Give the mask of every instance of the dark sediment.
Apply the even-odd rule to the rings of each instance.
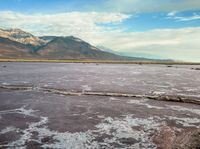
[[[106,92],[85,91],[68,91],[64,89],[59,89],[43,87],[30,86],[20,85],[7,85],[5,86],[0,86],[0,88],[4,89],[13,90],[36,90],[53,93],[56,94],[68,95],[77,96],[85,95],[92,96],[102,96],[119,97],[131,97],[142,98],[140,99],[145,98],[162,101],[177,102],[189,103],[196,104],[200,105],[200,98],[196,97],[186,96],[168,95],[162,94],[164,95],[155,95],[149,94],[141,95],[125,93]]]

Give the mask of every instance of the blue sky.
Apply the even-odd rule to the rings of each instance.
[[[102,26],[119,27],[123,28],[127,31],[147,31],[152,29],[156,29],[169,28],[174,29],[188,27],[199,27],[200,25],[200,19],[193,20],[189,21],[180,21],[177,19],[173,18],[169,18],[168,15],[169,12],[154,12],[148,13],[144,12],[146,13],[138,13],[134,14],[129,18],[123,21],[122,23],[118,24],[101,24]],[[196,13],[200,15],[200,11],[196,11],[190,10],[192,11],[186,11],[177,13],[177,16],[182,17],[189,17],[193,16],[194,13]]]
[[[150,0],[146,1],[140,0],[36,0],[0,0],[0,28],[20,28],[39,36],[44,35],[60,35],[64,36],[73,35],[83,39],[96,46],[103,46],[114,51],[122,53],[129,56],[137,56],[153,58],[160,58],[173,59],[187,61],[196,61],[200,62],[200,46],[199,42],[200,34],[200,0]]]
[[[1,3],[0,8],[2,10],[10,10],[19,12],[32,13],[38,13],[38,11],[44,13],[50,13],[72,11],[92,11],[92,6],[98,7],[98,3],[100,2],[104,2],[101,0],[0,0]]]

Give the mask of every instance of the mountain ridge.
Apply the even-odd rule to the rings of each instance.
[[[14,41],[24,44],[28,45],[32,45],[36,46],[41,45],[46,43],[45,41],[35,36],[30,33],[24,31],[20,29],[0,29],[0,37],[7,38]]]
[[[20,29],[0,29],[0,58],[23,58],[46,59],[82,59],[105,60],[128,60],[147,61],[151,59],[133,57],[129,57],[118,55],[115,53],[109,51],[105,51],[86,42],[79,38],[72,36],[46,36],[38,37],[31,34]]]
[[[28,52],[26,51],[30,51],[31,53],[31,47],[27,45],[25,45],[21,43],[14,41],[11,40],[7,38],[0,37],[0,57],[7,57],[5,58],[10,57],[20,58],[27,57],[31,57],[31,54]]]
[[[1,37],[0,44],[0,57],[3,58],[21,58],[52,59],[84,59],[113,60],[122,60],[127,58],[111,53],[102,51],[94,46],[93,46],[79,38],[72,36],[60,37],[62,36],[51,36],[37,37],[31,34],[20,29],[0,29],[0,39]]]

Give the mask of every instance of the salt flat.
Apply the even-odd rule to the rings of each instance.
[[[56,148],[121,148],[164,148],[168,149],[175,148],[198,148],[200,143],[200,139],[199,135],[200,131],[200,105],[180,102],[163,101],[153,100],[146,97],[150,96],[172,96],[180,97],[184,96],[187,100],[194,99],[199,100],[200,85],[200,71],[191,68],[199,66],[194,66],[174,65],[172,68],[165,65],[153,65],[91,64],[40,63],[1,63],[0,74],[0,143],[0,148]],[[136,95],[139,97],[128,97],[96,95],[94,93],[107,93],[130,94]],[[56,92],[45,91],[44,88],[51,89],[73,93],[80,93],[89,92],[94,94],[90,95],[81,94],[67,95]]]

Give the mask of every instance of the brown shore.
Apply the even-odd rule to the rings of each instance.
[[[101,60],[83,59],[26,59],[18,58],[20,59],[8,58],[0,58],[0,62],[34,62],[51,63],[97,63],[114,64],[156,64],[173,65],[200,65],[200,63],[196,62],[190,62],[172,61],[161,61],[163,60],[141,61],[123,60],[119,61],[111,60]]]

